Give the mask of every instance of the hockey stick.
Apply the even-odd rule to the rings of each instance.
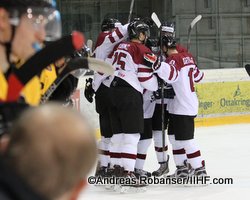
[[[161,23],[158,17],[154,11],[151,15],[151,18],[157,26],[159,29],[161,27]]]
[[[72,53],[76,50],[80,50],[84,43],[84,37],[82,33],[78,32],[73,32],[72,34],[64,37],[50,44],[38,52],[34,55],[28,60],[19,68],[15,68],[13,72],[8,79],[8,90],[6,102],[12,102],[16,101],[19,97],[20,93],[23,88],[33,77],[41,72],[44,68],[48,66],[52,63],[61,58]]]
[[[246,64],[245,67],[245,69],[249,76],[250,76],[250,64]]]
[[[130,8],[129,13],[128,19],[128,23],[130,23],[132,15],[134,4],[134,0],[131,0]]]
[[[91,70],[105,74],[109,75],[113,75],[114,73],[114,68],[108,63],[102,60],[95,58],[88,57],[87,59],[88,61],[90,71]]]
[[[165,84],[163,80],[161,80],[161,118],[162,122],[161,126],[162,130],[162,149],[163,155],[162,153],[163,159],[164,161],[165,159],[165,144],[166,146],[165,141],[165,123],[164,125],[165,120],[165,116],[164,99],[164,88]],[[160,53],[162,59],[162,54],[163,54],[162,50],[161,27],[162,24],[159,19],[155,12],[154,11],[151,15],[151,18],[154,22],[158,28],[159,30],[160,28]]]
[[[63,70],[52,84],[47,90],[44,95],[42,95],[40,103],[41,102],[42,104],[47,102],[52,94],[61,83],[68,75],[77,70],[82,69],[89,69],[110,75],[113,75],[114,71],[113,67],[107,63],[101,60],[95,58],[85,57],[77,57],[79,58],[74,58],[72,59],[68,62]]]
[[[187,48],[188,52],[189,51],[191,39],[191,32],[193,28],[195,25],[196,24],[201,20],[202,16],[203,15],[199,15],[195,17],[190,24],[188,30],[188,35]]]

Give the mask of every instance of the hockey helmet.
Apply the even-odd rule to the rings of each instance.
[[[144,22],[140,20],[136,19],[137,20],[134,20],[129,24],[128,29],[129,39],[138,39],[140,34],[140,33],[144,33],[148,38],[150,35],[150,30],[148,25]]]
[[[173,37],[166,35],[168,36],[164,35],[162,37],[162,45],[168,48],[175,48],[176,46],[176,41]]]
[[[165,21],[167,22],[163,22],[161,27],[161,31],[162,35],[170,36],[174,38],[175,36],[175,27],[173,22],[171,22]]]
[[[35,28],[39,28],[39,26],[41,26],[45,27],[46,35],[46,40],[49,41],[55,40],[61,37],[61,19],[59,11],[56,10],[56,4],[55,0],[1,0],[0,3],[0,7],[2,7],[6,9],[9,13],[10,19],[10,23],[14,26],[20,25],[19,24],[21,15],[26,15],[29,20],[31,20]]]
[[[108,31],[115,28],[120,25],[121,25],[121,24],[118,19],[110,18],[105,18],[102,22],[101,26],[101,30],[104,31]]]

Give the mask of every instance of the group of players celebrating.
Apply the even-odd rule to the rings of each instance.
[[[94,93],[95,97],[96,110],[99,114],[101,137],[99,144],[99,164],[96,172],[96,176],[107,177],[111,176],[137,178],[141,176],[163,176],[181,178],[206,176],[205,164],[198,147],[194,139],[194,120],[198,112],[198,101],[195,89],[194,84],[202,80],[204,74],[198,68],[193,56],[189,53],[187,49],[176,43],[174,24],[171,22],[166,22],[162,24],[160,31],[158,43],[158,49],[151,46],[149,41],[151,21],[137,18],[127,24],[123,25],[116,19],[109,18],[103,20],[101,27],[102,32],[98,36],[94,52],[94,56],[111,64],[115,70],[114,76],[106,76],[105,74],[95,73],[93,79],[89,78],[85,88],[85,96],[92,103]],[[156,155],[159,164],[159,168],[151,173],[143,169],[148,149],[151,143],[153,137]],[[172,146],[173,154],[173,158],[176,166],[176,170],[174,174],[168,175],[169,171],[168,162],[169,162],[168,147],[166,137],[164,137],[162,129],[167,129],[168,138]],[[161,91],[163,86],[164,92]]]

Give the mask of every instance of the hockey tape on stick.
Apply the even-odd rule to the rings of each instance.
[[[129,13],[128,19],[128,23],[130,23],[132,15],[134,4],[134,0],[131,0],[130,8]]]
[[[249,76],[250,76],[250,64],[246,64],[245,67],[245,69]]]
[[[187,46],[187,50],[189,50],[190,46],[191,39],[190,35],[191,37],[191,32],[196,23],[197,23],[202,19],[202,15],[199,15],[195,17],[190,24],[188,30],[188,39]]]
[[[48,101],[50,97],[56,89],[67,76],[73,72],[80,69],[88,69],[102,73],[109,75],[113,75],[114,74],[114,70],[112,66],[102,60],[99,60],[95,58],[85,57],[77,57],[79,58],[74,58],[69,61],[66,65],[65,67],[53,83],[47,90],[43,96],[42,94],[41,101],[42,104],[47,102]]]
[[[82,33],[78,32],[73,32],[72,34],[64,37],[50,44],[38,52],[29,59],[18,69],[14,69],[13,73],[9,75],[8,82],[8,87],[7,100],[5,101],[11,102],[16,101],[19,97],[20,93],[23,88],[34,76],[38,75],[41,71],[52,63],[61,58],[72,53],[76,50],[80,50],[84,43],[84,37]]]
[[[88,39],[86,44],[87,46],[90,50],[90,56],[94,55],[93,54],[93,41],[90,39]]]
[[[154,11],[151,15],[151,18],[157,26],[159,29],[161,27],[161,23],[158,17]]]
[[[202,15],[199,15],[195,18],[194,18],[190,25],[191,30],[199,20],[200,21],[202,17]]]

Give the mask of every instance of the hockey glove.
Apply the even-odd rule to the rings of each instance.
[[[152,52],[155,53],[159,52],[159,47],[157,43],[159,41],[156,39],[149,38],[148,40],[147,38],[145,45],[150,49],[151,49]]]
[[[160,63],[157,56],[155,54],[151,53],[145,53],[144,56],[144,65],[145,65],[153,69],[154,70],[158,69],[160,65]]]
[[[174,99],[175,93],[175,92],[171,84],[165,83],[164,84],[164,98],[169,99]],[[162,85],[159,81],[159,88],[158,90],[153,92],[154,99],[160,99],[162,98],[161,87]]]
[[[84,94],[86,99],[91,103],[93,102],[93,96],[95,92],[92,86],[93,79],[91,78],[87,79],[86,80],[85,89]]]

